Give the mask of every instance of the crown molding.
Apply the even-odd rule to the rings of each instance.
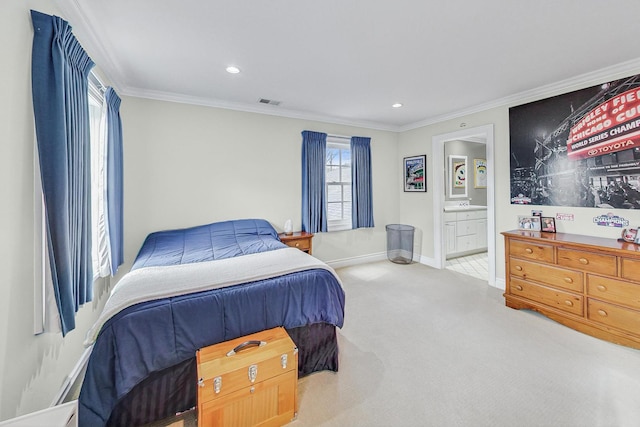
[[[86,12],[81,5],[79,0],[56,0],[58,7],[62,13],[64,19],[71,23],[73,29],[78,29],[73,34],[80,40],[83,47],[90,55],[96,64],[101,73],[112,87],[119,93],[125,86],[119,77],[124,75],[118,62],[111,53],[113,50],[108,48],[97,35],[95,30],[98,26],[94,19]]]
[[[404,125],[393,125],[370,121],[353,121],[336,117],[286,109],[274,106],[245,104],[158,91],[150,91],[126,86],[121,77],[125,74],[119,63],[111,53],[114,49],[109,49],[96,34],[97,22],[82,8],[80,0],[56,0],[57,5],[68,21],[73,22],[73,26],[78,28],[83,37],[82,45],[99,60],[98,67],[112,86],[121,94],[128,96],[226,109],[335,124],[399,133],[470,115],[495,108],[518,105],[629,76],[640,72],[640,58],[625,62],[543,86],[453,112],[428,118]]]
[[[398,132],[398,127],[391,125],[367,121],[353,121],[331,116],[321,115],[302,111],[285,109],[278,106],[258,104],[254,105],[243,103],[237,103],[219,100],[203,97],[183,95],[169,92],[144,90],[135,88],[124,88],[121,93],[126,96],[187,104],[218,108],[290,118],[350,126],[368,129],[385,131]]]
[[[636,74],[640,72],[640,58],[638,58],[577,76],[544,86],[505,97],[454,112],[429,118],[418,122],[398,127],[397,132],[402,132],[466,116],[499,107],[513,106],[531,102],[553,96],[588,87]]]
[[[626,77],[640,72],[640,58],[638,58],[551,84],[498,99],[451,113],[437,116],[402,126],[397,126],[375,122],[363,121],[351,121],[335,117],[285,109],[279,107],[258,105],[254,106],[241,103],[235,103],[201,97],[187,96],[179,94],[156,91],[149,91],[131,88],[124,89],[123,95],[151,99],[212,107],[291,118],[351,126],[399,133],[466,116],[495,108],[518,105],[580,89],[620,78]]]

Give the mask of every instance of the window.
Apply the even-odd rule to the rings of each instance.
[[[371,151],[370,146],[371,138],[355,136],[350,137],[329,136],[325,133],[304,130],[302,136],[302,230],[311,232],[334,231],[374,227],[372,195]]]
[[[325,170],[326,174],[325,182],[326,183],[328,231],[348,230],[352,228],[352,197],[351,158],[350,145],[349,141],[345,142],[341,138],[328,137],[327,141]]]
[[[93,277],[94,281],[101,277],[106,277],[110,274],[109,255],[109,237],[107,233],[106,216],[106,162],[107,158],[106,145],[106,108],[102,83],[97,78],[94,73],[89,73],[88,95],[91,154],[91,221]]]

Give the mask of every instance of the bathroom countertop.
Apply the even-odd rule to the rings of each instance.
[[[455,212],[473,210],[486,210],[488,206],[476,205],[467,205],[465,206],[445,206],[444,209],[445,212]]]

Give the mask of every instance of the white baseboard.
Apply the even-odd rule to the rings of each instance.
[[[62,386],[54,398],[52,402],[51,406],[56,406],[62,404],[70,391],[73,385],[79,377],[79,375],[83,372],[85,367],[88,362],[93,346],[86,348],[70,373],[65,379]]]
[[[369,254],[360,256],[328,261],[325,263],[334,268],[339,268],[374,262],[386,260],[387,256],[386,252],[381,252],[379,253]],[[414,254],[413,261],[432,267],[437,268],[435,260],[431,258]]]
[[[386,252],[380,252],[382,253],[377,253],[347,258],[329,261],[326,261],[326,263],[333,268],[339,268],[362,264],[380,261],[387,259]]]
[[[414,261],[418,262],[425,265],[438,269],[440,269],[440,267],[436,262],[434,258],[431,258],[427,257],[420,255],[422,256],[416,257],[418,256],[414,256]]]
[[[435,261],[435,259],[423,256],[420,256],[417,260],[415,256],[413,260],[422,264],[435,268],[439,269],[440,268]],[[506,288],[506,281],[504,278],[500,278],[496,277],[495,279],[495,283],[489,283],[490,286],[503,290],[507,289]]]
[[[78,412],[77,401],[72,401],[67,403],[20,416],[12,419],[0,422],[0,427],[32,427],[36,426],[59,427],[78,427],[77,412]]]
[[[380,261],[387,259],[386,252],[378,253],[354,257],[336,260],[325,262],[333,268],[339,268]],[[413,261],[433,268],[440,269],[434,258],[414,254]],[[494,284],[489,285],[502,290],[506,290],[506,279],[496,277]]]

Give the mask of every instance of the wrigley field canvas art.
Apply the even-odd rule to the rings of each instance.
[[[509,108],[511,173],[511,204],[517,204],[634,209],[640,208],[640,74],[622,79],[515,107]]]

